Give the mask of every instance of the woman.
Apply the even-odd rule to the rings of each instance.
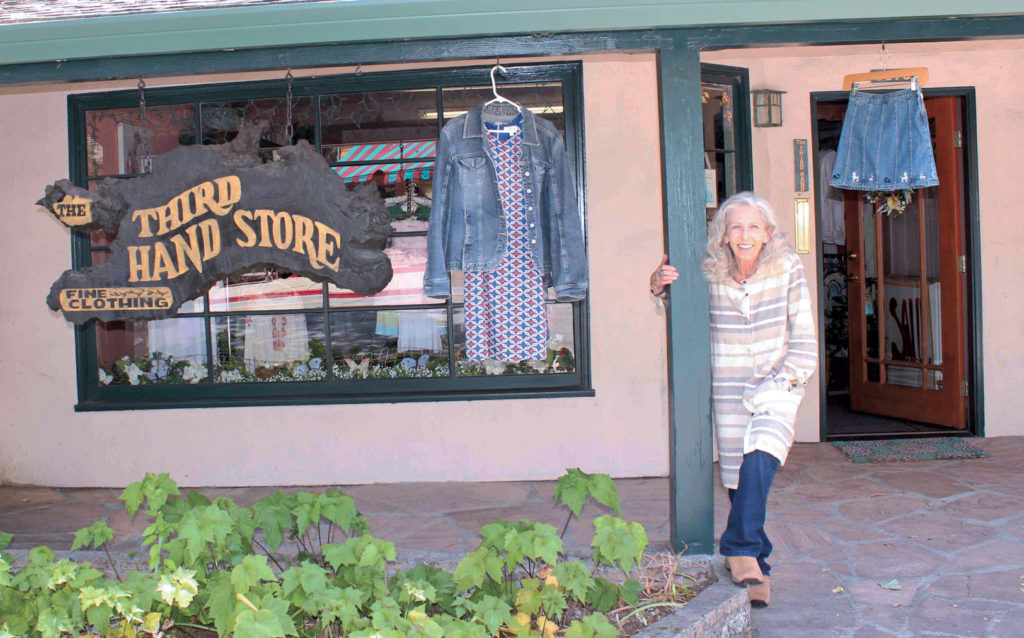
[[[712,400],[722,484],[729,490],[731,509],[719,546],[735,583],[750,585],[749,596],[753,607],[765,607],[770,599],[768,556],[773,548],[764,530],[767,497],[776,471],[783,465],[794,439],[794,419],[807,382],[816,365],[818,348],[814,330],[814,317],[800,259],[786,246],[771,204],[750,192],[735,194],[721,205],[708,227],[707,255],[701,267],[710,283],[712,374]],[[662,298],[679,272],[664,259],[650,278],[650,291]]]

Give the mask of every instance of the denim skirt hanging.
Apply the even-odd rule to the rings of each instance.
[[[922,188],[939,185],[930,136],[927,115],[920,90],[904,89],[886,93],[855,92],[851,94],[842,129],[830,182],[832,186],[843,189],[869,191],[887,191]]]

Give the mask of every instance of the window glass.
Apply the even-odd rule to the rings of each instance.
[[[216,359],[215,378],[218,383],[309,381],[322,380],[327,376],[323,324],[323,315],[318,313],[293,313],[289,314],[267,314],[218,317],[215,322],[215,355]]]
[[[195,123],[194,108],[191,104],[165,106],[149,106],[146,110],[146,121],[143,127],[140,108],[136,107],[88,111],[86,115],[86,169],[89,177],[135,174],[143,171],[142,159],[147,149],[151,156],[163,154],[181,145],[193,144],[195,137]]]
[[[391,237],[386,252],[391,261],[393,273],[392,281],[380,292],[370,296],[359,295],[349,290],[343,290],[332,284],[328,284],[331,307],[370,305],[391,305],[434,304],[443,303],[442,300],[429,298],[423,294],[423,279],[427,258],[427,237],[422,235],[400,235]]]
[[[423,382],[424,393],[533,390],[521,383],[500,386],[501,376],[562,374],[566,383],[537,386],[579,389],[585,383],[577,364],[582,304],[548,303],[551,338],[545,360],[529,362],[466,362],[462,310],[462,272],[453,272],[453,296],[445,301],[422,295],[438,136],[443,123],[493,97],[486,72],[479,68],[395,74],[390,90],[348,90],[367,81],[350,77],[295,80],[290,108],[280,81],[253,84],[250,98],[239,85],[146,89],[150,104],[173,102],[171,106],[148,106],[143,128],[136,98],[128,93],[71,96],[85,125],[72,133],[74,148],[84,149],[77,160],[79,181],[94,191],[105,177],[128,178],[141,171],[140,153],[160,154],[186,144],[220,144],[234,140],[242,126],[258,126],[262,161],[277,161],[277,148],[303,138],[313,145],[348,188],[374,188],[391,218],[393,233],[384,249],[392,264],[393,278],[381,292],[367,296],[264,265],[225,275],[207,291],[182,305],[176,317],[158,321],[91,322],[78,329],[97,356],[85,364],[100,379],[85,398],[128,403],[123,393],[104,390],[109,385],[136,386],[137,401],[164,396],[144,389],[157,384],[182,384],[181,401],[234,398],[243,403],[255,395],[242,387],[254,383],[276,384],[258,396],[287,397],[292,386],[296,397],[311,395],[367,397]],[[532,79],[548,73],[552,81],[500,84],[501,94],[549,120],[564,134],[568,115],[563,108],[563,85],[569,77],[578,82],[579,64],[530,66]],[[76,248],[87,253],[93,265],[108,263],[116,233],[75,233]],[[286,129],[290,121],[294,132],[289,140]]]
[[[418,377],[449,377],[447,316],[444,310],[417,309],[413,310],[374,310],[331,313],[331,339],[335,377],[341,379],[388,379]]]
[[[231,141],[237,136],[240,125],[259,127],[260,133],[260,155],[264,162],[276,161],[278,157],[274,149],[288,145],[302,138],[315,145],[315,125],[314,102],[310,96],[294,96],[292,102],[291,122],[293,130],[291,141],[287,138],[288,108],[287,99],[283,97],[203,102],[201,108],[202,144],[220,144]]]
[[[196,384],[208,382],[205,329],[201,318],[174,318],[154,321],[124,321],[96,322],[96,344],[99,384],[106,385]]]
[[[461,308],[455,311],[455,333],[453,338],[456,351],[457,371],[460,376],[519,375],[530,374],[561,374],[574,372],[576,368],[573,320],[574,305],[565,303],[548,304],[549,339],[546,358],[542,360],[513,362],[496,361],[491,359],[481,360],[468,360],[465,341],[464,313]]]
[[[564,136],[565,122],[561,83],[505,84],[498,83],[498,93],[503,97],[527,108],[536,115],[551,122]],[[466,113],[469,109],[494,99],[494,94],[490,85],[445,88],[443,92],[444,116],[445,122]]]

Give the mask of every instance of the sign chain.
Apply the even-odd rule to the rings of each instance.
[[[151,156],[147,120],[146,103],[144,90],[146,86],[144,80],[140,77],[137,85],[139,90],[139,114],[141,123],[142,133],[141,145],[139,150],[141,154],[142,164],[142,172],[147,173],[151,173]]]
[[[286,109],[286,120],[285,129],[286,145],[290,145],[293,140],[293,103],[293,96],[292,92],[293,76],[290,70],[286,73],[287,86]]]

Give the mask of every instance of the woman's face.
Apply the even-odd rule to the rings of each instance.
[[[771,236],[772,228],[768,226],[761,211],[756,206],[742,205],[735,208],[729,213],[726,226],[725,240],[739,262],[751,262],[756,261],[764,244],[768,242]]]

